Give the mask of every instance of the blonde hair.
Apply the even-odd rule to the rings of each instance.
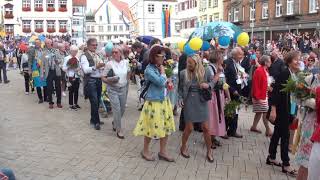
[[[204,79],[205,70],[201,60],[201,58],[198,54],[194,55],[190,57],[187,57],[195,61],[196,65],[194,70],[192,73],[187,67],[186,74],[186,78],[189,82],[193,80],[194,78],[200,83],[201,83],[205,80]]]

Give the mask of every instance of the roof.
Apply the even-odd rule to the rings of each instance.
[[[87,0],[72,0],[73,4],[73,6],[87,6]]]
[[[110,1],[110,3],[111,3],[121,12],[123,12],[123,15],[128,19],[130,19],[130,11],[129,7],[127,3],[119,0],[104,0],[102,4],[101,4],[97,10],[95,10],[94,14],[96,14],[106,2]]]

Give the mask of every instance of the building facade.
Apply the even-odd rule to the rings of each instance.
[[[12,0],[8,0],[4,1],[1,1],[2,13],[4,17],[4,26],[6,34],[18,35],[27,36],[33,33],[38,34],[47,34],[56,35],[71,34],[72,5],[72,0],[22,0],[18,3]]]
[[[122,1],[116,0],[104,0],[97,10],[94,11],[90,10],[86,17],[86,34],[87,38],[96,38],[99,42],[104,43],[108,41],[121,40],[125,41],[130,38],[130,32],[129,11],[128,4]]]
[[[163,38],[167,36],[179,36],[181,27],[180,26],[180,20],[178,19],[176,11],[177,11],[177,0],[133,0],[129,3],[129,7],[131,12],[131,19],[133,23],[132,30],[131,28],[131,33],[136,36],[142,36],[146,35],[155,37],[159,38]],[[168,29],[164,28],[165,25],[163,11],[169,9],[170,15],[169,21],[167,25]],[[166,32],[169,31],[169,33]]]
[[[223,0],[224,8],[224,20],[232,22],[242,27],[243,29],[259,39],[268,40],[276,40],[280,33],[291,32],[303,32],[307,31],[312,32],[320,28],[320,24],[319,20],[320,16],[319,11],[319,0]]]
[[[206,24],[210,22],[219,21],[223,20],[223,1],[221,0],[200,0],[199,3],[199,22],[200,26],[206,25]]]
[[[188,38],[190,35],[199,24],[198,20],[199,16],[198,0],[178,0],[178,3],[176,4],[177,8],[176,6],[177,12],[176,10],[177,15],[177,19],[181,20],[180,21],[180,23],[178,27],[180,26],[180,36],[184,38]]]
[[[85,0],[73,0],[73,7],[72,26],[72,38],[71,40],[72,44],[77,44],[77,45],[81,44],[85,42],[85,15],[87,5],[87,1]]]

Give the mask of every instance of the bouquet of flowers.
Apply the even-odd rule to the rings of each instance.
[[[170,59],[166,61],[165,64],[165,73],[168,78],[170,78],[173,74],[173,70],[175,66],[175,62],[171,59]]]
[[[238,101],[234,100],[233,99],[230,103],[226,104],[224,110],[224,114],[226,119],[232,119],[236,113],[241,103]]]
[[[77,69],[79,67],[77,58],[73,57],[69,59],[67,63],[67,66],[72,69]]]
[[[282,92],[290,93],[297,99],[301,101],[307,100],[307,99],[311,98],[315,98],[315,95],[310,91],[312,90],[306,82],[305,79],[308,74],[304,73],[299,73],[297,74],[297,78],[296,80],[291,77],[288,79],[286,84],[283,84],[283,88],[284,87],[281,91]]]

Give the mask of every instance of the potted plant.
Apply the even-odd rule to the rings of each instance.
[[[60,28],[59,31],[61,33],[66,33],[67,32],[66,28]]]
[[[31,8],[29,7],[22,7],[22,11],[31,11]]]
[[[35,32],[40,33],[44,32],[43,31],[43,28],[37,28],[36,27]]]
[[[8,19],[13,19],[14,15],[13,17],[13,14],[9,13],[7,14],[5,14],[5,18]]]
[[[47,7],[47,11],[50,12],[54,12],[55,10],[55,8],[53,7]]]
[[[31,29],[29,28],[23,28],[23,32],[26,33],[30,33],[31,31]]]
[[[47,31],[49,33],[54,33],[55,31],[55,29],[53,28],[48,28]]]
[[[39,12],[43,11],[43,7],[35,7],[35,11]]]
[[[67,10],[67,8],[65,7],[60,7],[59,10],[61,12],[66,12]]]

